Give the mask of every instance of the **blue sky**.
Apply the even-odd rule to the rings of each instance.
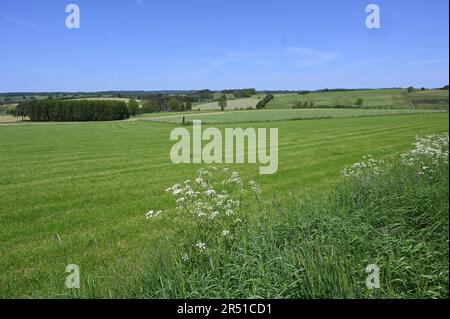
[[[448,0],[397,0],[393,1],[331,0],[141,0],[1,0],[0,5],[0,92],[29,91],[88,91],[115,90],[210,89],[253,87],[260,89],[298,89],[383,87],[414,86],[437,87],[448,83],[449,51],[449,29]],[[369,30],[365,26],[365,6],[371,3],[379,4],[381,11],[381,28]],[[81,28],[69,30],[65,25],[66,16],[65,7],[71,3],[79,5],[81,13]]]

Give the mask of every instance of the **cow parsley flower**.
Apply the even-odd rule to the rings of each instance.
[[[207,190],[203,193],[207,196],[209,196],[216,195],[216,193],[214,189],[211,188]]]
[[[207,247],[205,243],[203,242],[197,242],[195,246],[201,251],[205,251]]]
[[[162,212],[161,210],[154,212],[156,211],[150,210],[146,215],[146,219],[151,219],[160,217],[160,216]]]

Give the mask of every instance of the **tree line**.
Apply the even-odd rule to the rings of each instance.
[[[236,98],[247,98],[257,94],[256,89],[252,88],[247,88],[245,89],[234,89],[222,90],[221,93],[226,94],[234,94],[232,95]]]
[[[274,99],[274,95],[269,93],[261,100],[256,104],[256,109],[261,109],[265,108],[266,104],[267,104],[272,100]]]
[[[107,100],[68,100],[47,99],[43,100],[34,100],[19,103],[16,107],[15,116],[29,117],[31,121],[56,121],[60,122],[71,121],[101,121],[120,120],[127,119],[129,115],[127,104],[123,101]]]
[[[175,112],[190,111],[192,108],[192,102],[196,100],[188,96],[175,96],[159,95],[155,95],[144,100],[142,106],[139,111],[142,113],[167,112]]]

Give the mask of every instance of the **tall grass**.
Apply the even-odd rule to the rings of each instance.
[[[216,242],[217,229],[205,227],[193,223],[161,244],[161,255],[156,264],[152,263],[130,291],[131,297],[146,298],[443,298],[448,297],[448,280],[449,260],[448,251],[449,229],[448,206],[448,135],[420,140],[414,151],[385,163],[379,163],[371,158],[347,169],[343,183],[332,192],[318,197],[306,199],[294,199],[288,203],[276,204],[251,197],[243,198],[249,205],[244,209],[246,218],[241,228],[235,231],[231,240],[225,244],[212,244],[197,254],[198,258],[182,259],[182,255],[186,249],[185,243],[195,243],[200,233],[204,241]],[[376,264],[380,269],[380,288],[371,290],[366,287],[366,267],[370,264]]]

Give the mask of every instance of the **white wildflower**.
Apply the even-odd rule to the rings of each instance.
[[[205,243],[203,242],[197,242],[195,246],[201,251],[205,251],[206,249],[207,248]]]
[[[216,193],[214,189],[211,188],[207,190],[203,193],[207,196],[211,196],[216,194]]]
[[[214,219],[218,217],[219,216],[219,212],[217,211],[213,211],[215,212],[211,213],[210,217],[212,218],[210,219]]]
[[[161,210],[154,212],[156,211],[150,210],[146,215],[146,219],[158,218],[161,214],[162,212]]]

